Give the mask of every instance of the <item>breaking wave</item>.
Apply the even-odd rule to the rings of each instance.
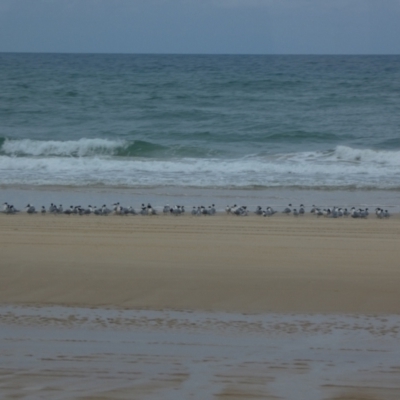
[[[55,185],[78,186],[94,185],[140,187],[168,186],[257,188],[266,187],[297,187],[319,189],[349,188],[372,189],[400,189],[398,174],[400,163],[400,151],[361,149],[339,146],[332,150],[323,152],[304,152],[280,154],[256,154],[238,158],[196,156],[186,153],[166,157],[164,146],[141,141],[129,142],[100,139],[82,139],[75,141],[40,141],[24,139],[26,140],[3,140],[0,144],[0,185]]]
[[[16,157],[31,156],[40,157],[38,156],[49,157],[83,157],[106,156],[123,156],[127,157],[132,156],[150,156],[158,151],[162,151],[164,147],[160,145],[140,140],[131,142],[117,140],[99,139],[101,138],[91,139],[84,138],[74,141],[45,141],[25,139],[19,140],[13,140],[3,139],[0,143],[1,144],[0,151],[1,155],[7,155]]]

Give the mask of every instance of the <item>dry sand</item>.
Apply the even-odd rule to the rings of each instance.
[[[140,309],[174,309],[240,312],[361,313],[399,313],[400,307],[400,218],[394,217],[388,220],[369,219],[365,220],[275,216],[271,218],[221,216],[209,217],[174,216],[130,217],[60,216],[22,215],[0,215],[0,250],[1,258],[0,303],[97,307],[116,307]]]

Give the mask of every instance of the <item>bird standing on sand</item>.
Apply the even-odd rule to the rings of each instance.
[[[285,215],[289,215],[292,211],[290,207],[292,207],[292,204],[289,204],[288,207],[286,207],[282,213],[287,214]]]
[[[36,213],[35,207],[33,205],[29,204],[27,204],[26,208],[25,206],[25,210],[28,214],[32,214]]]

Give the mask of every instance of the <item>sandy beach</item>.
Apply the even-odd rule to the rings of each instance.
[[[271,218],[219,215],[212,217],[173,216],[119,217],[32,215],[0,215],[0,355],[0,395],[5,398],[36,399],[200,399],[282,399],[333,400],[398,399],[400,395],[400,316],[400,274],[399,259],[400,217],[381,220],[371,217],[365,220],[275,216]]]
[[[367,220],[274,216],[273,218],[220,216],[210,217],[173,216],[131,217],[95,217],[22,215],[0,215],[0,239],[1,263],[0,302],[6,304],[58,305],[88,307],[113,307],[160,310],[165,309],[241,312],[364,313],[398,313],[400,301],[400,276],[399,257],[400,219],[395,216],[388,220],[379,220],[372,216]]]

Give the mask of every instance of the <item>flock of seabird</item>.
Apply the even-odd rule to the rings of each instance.
[[[86,215],[92,215],[107,216],[111,214],[124,216],[133,215],[156,215],[160,213],[149,203],[147,205],[142,204],[140,210],[136,211],[133,207],[124,207],[119,202],[114,204],[109,208],[105,204],[100,207],[90,205],[86,208],[81,206],[74,206],[64,209],[62,205],[58,206],[52,203],[47,209],[44,205],[38,211],[33,204],[28,204],[22,211],[28,214],[35,214],[39,213],[43,214]],[[351,209],[336,207],[322,209],[313,205],[310,211],[310,213],[318,217],[337,218],[343,217],[360,218],[368,218],[369,214],[368,208],[363,209],[352,207]],[[191,215],[194,216],[215,215],[217,212],[214,204],[207,207],[203,206],[192,206]],[[238,216],[249,216],[249,211],[247,206],[240,206],[236,205],[226,207],[225,210],[227,214]],[[290,204],[280,212],[288,216],[291,215],[298,217],[306,214],[305,207],[302,203],[299,208],[292,208],[292,204]],[[165,205],[162,210],[163,215],[171,214],[177,216],[185,213],[185,208],[182,204],[173,206]],[[269,206],[264,209],[258,205],[253,213],[259,216],[270,217],[279,212]],[[2,212],[6,214],[15,214],[21,212],[12,205],[4,202]],[[374,213],[377,218],[389,218],[390,214],[387,209],[377,207]]]
[[[314,204],[309,212],[318,217],[324,216],[330,218],[350,217],[353,218],[368,218],[369,214],[368,208],[363,209],[352,207],[351,209],[335,207],[323,209],[316,207]],[[292,208],[292,204],[289,204],[281,213],[288,215],[291,215],[298,217],[306,214],[305,207],[302,203],[298,208]],[[248,215],[247,207],[234,205],[235,206],[227,206],[225,211],[229,214],[240,215]],[[257,215],[265,217],[270,217],[279,212],[278,211],[269,206],[264,210],[261,206],[257,206],[256,210],[253,212]],[[388,210],[378,207],[375,210],[375,216],[378,218],[389,218],[390,214]]]
[[[367,208],[364,209],[352,207],[350,210],[346,208],[337,207],[335,206],[330,208],[322,209],[317,207],[313,205],[309,213],[319,217],[338,218],[342,217],[361,218],[368,218],[369,214],[369,209]],[[305,207],[302,203],[299,208],[292,208],[292,204],[290,204],[281,212],[284,214],[291,215],[298,217],[306,214]],[[264,211],[259,205],[255,212],[257,215],[261,215],[265,217],[274,215],[277,211],[268,206]],[[389,218],[390,214],[388,210],[380,207],[375,208],[375,216],[378,218]]]
[[[136,212],[133,207],[125,207],[118,203],[114,203],[110,209],[105,203],[100,207],[90,205],[86,208],[79,205],[75,206],[71,205],[70,207],[65,209],[61,204],[58,206],[52,202],[49,207],[42,206],[38,211],[33,204],[28,204],[22,211],[28,214],[45,214],[47,213],[57,215],[57,214],[72,215],[88,215],[92,214],[97,215],[104,215],[106,216],[111,214],[120,215],[135,215],[139,214],[144,215],[154,215],[158,213],[150,204],[146,205],[142,204],[140,212]],[[14,214],[22,212],[6,202],[3,205],[3,213],[8,214]]]

